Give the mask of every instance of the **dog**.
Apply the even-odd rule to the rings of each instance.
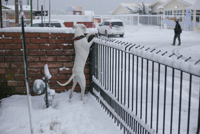
[[[84,67],[88,56],[90,51],[90,47],[93,43],[94,41],[94,37],[89,43],[88,41],[88,37],[92,35],[94,35],[94,33],[88,33],[85,38],[84,34],[86,31],[86,26],[83,24],[76,24],[75,26],[74,24],[75,33],[74,42],[75,54],[75,58],[74,65],[72,69],[72,74],[68,81],[66,83],[62,84],[61,83],[57,81],[57,83],[61,86],[66,86],[73,78],[73,84],[72,88],[70,92],[69,98],[71,99],[72,98],[72,94],[77,83],[78,82],[81,88],[81,99],[84,103],[83,99],[86,86],[86,81],[84,73]]]

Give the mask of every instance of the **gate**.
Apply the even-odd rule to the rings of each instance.
[[[162,51],[148,48],[139,45],[128,43],[105,37],[97,37],[92,47],[90,55],[91,69],[91,92],[107,113],[121,129],[123,129],[124,133],[145,134],[186,134],[199,133],[199,107],[200,101],[199,97],[200,81],[200,69],[199,64],[200,60],[193,63],[189,61],[191,57],[187,59],[182,59],[182,55],[177,57],[174,53],[170,54]]]

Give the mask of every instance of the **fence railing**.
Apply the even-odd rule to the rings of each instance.
[[[194,63],[190,62],[190,57],[187,59],[181,59],[182,56],[176,57],[175,53],[171,54],[167,52],[162,52],[159,50],[152,49],[142,46],[124,42],[104,37],[95,38],[95,43],[92,48],[90,56],[91,62],[91,92],[107,113],[121,129],[123,129],[124,133],[145,134],[152,134],[156,133],[163,134],[191,134],[199,133],[200,109],[199,110],[200,98],[200,69],[199,60]]]

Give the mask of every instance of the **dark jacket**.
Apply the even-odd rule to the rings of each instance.
[[[174,30],[175,34],[181,34],[182,32],[182,30],[180,24],[179,25],[178,21],[176,21],[177,23]]]

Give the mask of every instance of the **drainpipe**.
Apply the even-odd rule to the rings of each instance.
[[[18,0],[15,0],[15,24],[18,28],[19,24],[19,15],[18,4]]]

